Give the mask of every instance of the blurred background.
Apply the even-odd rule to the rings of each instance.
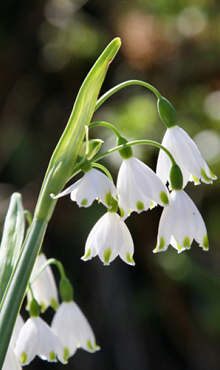
[[[110,0],[106,1],[92,0],[1,0],[0,5],[0,183],[0,223],[2,228],[11,193],[17,191],[22,194],[25,209],[33,212],[44,175],[52,152],[66,124],[79,88],[90,68],[108,43],[118,35],[122,40],[122,47],[109,69],[101,94],[117,84],[128,79],[141,79],[154,85],[176,108],[179,125],[193,137],[213,172],[220,177],[220,3],[216,0],[154,0]],[[105,211],[104,206],[95,204],[88,209],[80,209],[67,197],[59,200],[45,239],[43,249],[46,255],[61,260],[74,287],[76,301],[88,319],[95,333],[101,351],[91,354],[79,349],[64,369],[85,370],[153,370],[160,369],[215,370],[220,369],[220,205],[219,179],[212,186],[203,184],[198,187],[188,183],[186,190],[196,204],[205,220],[209,235],[210,251],[206,254],[194,242],[191,250],[178,255],[172,247],[160,255],[151,253],[155,246],[159,219],[162,209],[158,207],[140,215],[132,214],[126,222],[132,234],[135,245],[135,267],[128,266],[118,258],[108,267],[103,266],[98,257],[86,263],[80,260],[88,233]],[[128,139],[150,139],[160,141],[166,131],[157,114],[155,95],[140,87],[129,87],[112,96],[95,114],[94,120],[105,120],[115,124]],[[155,170],[158,151],[151,147],[139,147],[134,153]],[[105,148],[115,145],[115,139],[107,129],[99,128],[90,132],[91,136],[105,139]],[[28,369],[61,369],[64,365],[47,363],[36,358],[30,365]],[[116,180],[121,158],[116,154],[104,162]],[[50,324],[53,314],[50,308],[42,317]],[[29,316],[23,308],[22,314],[25,319]],[[54,268],[55,276],[58,282],[58,274]]]

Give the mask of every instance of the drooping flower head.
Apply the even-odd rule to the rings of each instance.
[[[117,181],[117,190],[119,207],[124,220],[133,210],[139,213],[153,207],[158,204],[165,207],[169,202],[167,189],[151,168],[133,156],[133,152],[131,147],[121,149],[119,152],[123,159],[123,161],[119,170]],[[126,144],[127,140],[121,136],[118,140],[118,144]]]
[[[157,245],[153,252],[157,252],[166,251],[170,243],[179,253],[185,250],[190,249],[193,239],[194,239],[205,252],[209,249],[207,233],[206,227],[201,215],[193,202],[183,189],[178,191],[172,190],[170,197],[170,206],[164,209],[160,220],[157,241]]]
[[[122,215],[125,220],[133,210],[139,213],[152,207],[159,203],[162,206],[167,206],[169,202],[167,189],[157,175],[145,164],[135,157],[133,157],[123,160],[122,164],[119,170],[117,182],[117,189],[119,205]]]
[[[90,325],[82,312],[74,301],[68,302],[62,302],[54,316],[51,326],[53,331],[55,332],[62,346],[63,350],[63,356],[66,360],[70,357],[73,356],[78,348],[81,348],[89,352],[95,352],[100,349],[96,342],[95,337]]]
[[[114,185],[112,181],[105,175],[100,171],[93,168],[86,172],[82,178],[62,192],[56,196],[51,195],[53,199],[57,199],[70,193],[71,200],[76,202],[79,207],[89,207],[94,201],[96,199],[102,202],[107,208],[111,207],[111,203],[112,197],[116,199],[116,190]]]
[[[62,346],[63,353],[63,357],[66,361],[70,357],[74,355],[77,349],[80,348],[92,353],[100,349],[97,345],[93,331],[88,321],[78,306],[73,300],[73,289],[71,284],[67,278],[62,278],[59,285],[59,290],[62,302],[54,316],[51,325],[52,329],[59,339]]]
[[[199,184],[200,180],[210,185],[217,177],[212,173],[195,143],[184,130],[177,125],[167,128],[167,130],[162,141],[163,146],[168,149],[181,169],[183,176],[183,186],[184,188],[188,181],[194,181],[195,184]],[[164,152],[165,151],[160,150],[158,158],[156,172],[159,177],[165,185],[168,181],[169,183],[169,178],[171,163],[168,157]]]
[[[89,235],[86,242],[85,249],[85,254],[81,259],[85,261],[89,260],[98,255],[100,259],[104,264],[104,265],[108,265],[119,255],[122,260],[128,264],[133,265],[135,264],[133,259],[134,247],[133,241],[130,233],[126,225],[122,219],[117,213],[113,212],[106,212],[97,222],[94,226]]]
[[[20,361],[22,365],[27,365],[36,357],[34,356],[39,356],[42,360],[46,360],[50,362],[57,362],[57,358],[64,363],[66,362],[62,355],[62,347],[57,337],[46,322],[43,321],[39,316],[39,308],[37,301],[33,300],[31,304],[30,310],[31,316],[25,323],[22,328],[20,332],[16,343],[15,352]]]

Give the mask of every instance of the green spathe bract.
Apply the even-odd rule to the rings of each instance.
[[[87,76],[81,87],[75,102],[70,118],[64,131],[52,156],[44,179],[31,226],[24,244],[16,269],[11,277],[10,283],[7,295],[1,303],[0,310],[0,337],[5,339],[1,342],[0,364],[0,368],[2,368],[7,349],[16,317],[21,305],[35,260],[41,247],[48,222],[51,217],[56,204],[55,200],[51,199],[50,193],[58,194],[63,188],[71,176],[85,133],[85,126],[89,124],[92,116],[94,112],[99,92],[106,74],[109,64],[115,56],[121,44],[120,38],[115,38],[107,47],[101,55]]]
[[[75,163],[82,144],[85,132],[85,126],[88,126],[93,115],[99,92],[105,77],[109,64],[116,54],[119,48],[121,43],[119,38],[115,38],[108,46],[97,61],[83,83],[78,94],[71,114],[65,130],[59,141],[50,161],[42,187],[38,202],[36,208],[35,214],[37,218],[41,218],[49,220],[54,209],[56,201],[51,199],[50,194],[59,194],[71,176],[73,169]]]

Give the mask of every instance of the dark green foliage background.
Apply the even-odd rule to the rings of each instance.
[[[1,0],[0,5],[0,186],[0,222],[2,228],[11,193],[17,191],[22,194],[25,208],[33,212],[50,156],[65,126],[78,90],[85,76],[99,55],[111,39],[117,36],[122,38],[122,48],[108,71],[101,93],[127,79],[142,79],[154,85],[176,108],[179,125],[195,138],[199,132],[207,130],[206,142],[199,140],[200,148],[214,173],[219,177],[220,127],[220,95],[211,94],[220,90],[220,8],[218,0],[205,0],[105,1],[41,0],[29,1]],[[190,251],[179,255],[170,247],[166,253],[154,255],[151,250],[155,247],[158,223],[161,212],[161,207],[138,215],[134,214],[126,221],[135,242],[135,267],[126,266],[118,257],[109,267],[104,267],[98,258],[86,263],[79,259],[83,255],[86,237],[94,224],[105,211],[104,206],[95,204],[90,209],[80,209],[66,197],[59,200],[44,242],[44,251],[47,257],[55,257],[61,260],[75,289],[75,299],[87,317],[93,328],[102,351],[92,355],[80,350],[70,360],[64,369],[85,370],[135,370],[173,369],[178,370],[220,370],[220,204],[219,179],[212,186],[203,184],[198,187],[188,184],[186,190],[202,213],[208,229],[211,250],[205,254],[195,243]],[[155,97],[149,92],[139,87],[130,87],[113,96],[95,115],[94,120],[101,119],[114,123],[128,139],[139,139],[143,138],[161,141],[165,130],[157,114]],[[157,153],[156,149],[140,147],[135,154],[155,170]],[[107,141],[106,147],[116,144],[110,132],[100,128],[91,132],[91,136],[103,138]],[[29,369],[62,369],[62,364],[50,364],[36,359],[30,364]],[[115,155],[105,163],[111,171],[116,181],[120,158]],[[53,313],[50,308],[43,317],[50,323]],[[27,314],[23,308],[22,315],[27,319]]]

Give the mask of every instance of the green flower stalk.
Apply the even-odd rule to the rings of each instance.
[[[65,130],[59,141],[50,161],[42,186],[31,226],[11,275],[7,289],[7,293],[3,298],[0,308],[0,338],[5,338],[1,343],[0,364],[0,368],[2,368],[5,356],[15,321],[21,305],[35,260],[41,247],[48,223],[53,213],[56,203],[50,196],[51,193],[58,194],[63,188],[71,176],[75,164],[85,135],[85,126],[88,126],[94,112],[99,92],[105,77],[109,64],[115,56],[121,44],[120,39],[116,37],[107,47],[101,55],[87,76],[78,94],[71,114]]]

